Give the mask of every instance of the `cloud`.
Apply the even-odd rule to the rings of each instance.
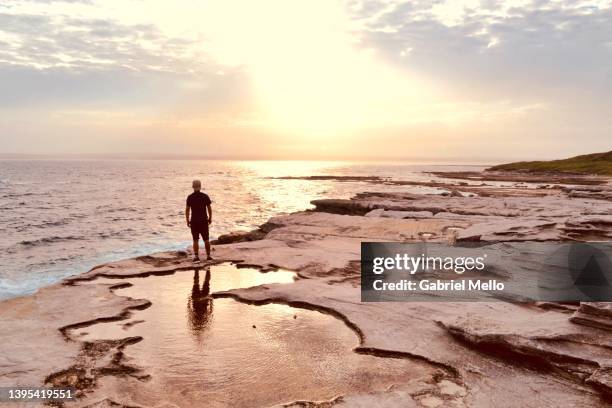
[[[106,68],[110,66],[121,67],[135,71],[159,71],[173,73],[191,73],[215,69],[205,62],[205,56],[195,54],[191,42],[180,38],[169,38],[154,26],[141,24],[127,25],[104,19],[77,18],[59,15],[18,14],[4,12],[0,14],[0,40],[2,44],[0,51],[0,65],[16,65],[40,69],[55,68],[67,68],[77,71],[81,70]]]
[[[377,8],[384,9],[373,18],[358,11],[373,9],[378,2],[369,0],[360,6],[353,5],[356,19],[362,22],[360,32],[361,46],[376,49],[395,64],[428,73],[450,83],[465,83],[472,88],[480,88],[482,93],[500,93],[517,96],[533,96],[542,91],[555,93],[553,88],[562,89],[599,88],[602,94],[611,92],[612,48],[608,44],[612,35],[612,2],[561,1],[557,2],[531,1],[448,1],[444,3],[425,1],[400,2]]]
[[[0,106],[6,109],[31,108],[63,109],[72,106],[80,109],[129,109],[155,111],[169,106],[174,114],[186,115],[188,111],[201,116],[232,106],[249,105],[249,92],[248,81],[240,68],[223,67],[198,51],[192,40],[168,36],[153,24],[126,24],[103,18],[86,18],[60,14],[20,14],[0,12],[0,89]]]
[[[478,133],[492,147],[494,143],[516,151],[517,143],[538,150],[546,145],[571,152],[593,149],[609,149],[609,135],[612,130],[609,108],[612,103],[612,1],[545,1],[541,0],[495,1],[464,0],[430,1],[388,1],[367,0],[348,2],[361,48],[373,50],[388,62],[407,72],[424,75],[445,89],[449,98],[458,98],[466,103],[483,104],[493,107],[508,105],[492,116],[474,112],[483,119],[456,131],[462,140]],[[511,121],[499,120],[513,115],[515,119]]]
[[[54,3],[53,8],[0,11],[0,122],[2,129],[3,151],[54,151],[118,151],[143,149],[148,139],[147,149],[160,151],[176,150],[185,137],[196,139],[199,131],[208,126],[226,127],[248,115],[252,108],[249,81],[242,68],[222,66],[200,51],[193,39],[170,35],[153,24],[131,23],[117,20],[92,10],[87,13],[63,12]]]
[[[302,3],[305,14],[281,1],[247,6],[219,1],[207,9],[188,3],[63,0],[4,0],[0,6],[0,115],[5,145],[24,150],[34,140],[43,151],[46,140],[70,134],[71,148],[102,147],[109,132],[120,149],[122,136],[133,138],[134,147],[150,136],[152,151],[197,143],[204,145],[218,133],[228,135],[224,151],[231,151],[231,144],[255,135],[268,141],[284,139],[289,149],[326,139],[322,127],[339,143],[338,121],[353,124],[343,137],[353,138],[353,130],[364,137],[363,147],[375,144],[383,132],[390,132],[395,144],[426,135],[441,146],[459,146],[458,140],[506,150],[516,139],[529,146],[535,137],[546,142],[561,138],[571,147],[590,140],[593,146],[605,143],[611,130],[608,108],[612,103],[612,2],[608,0],[518,0],[506,1],[484,0],[338,0],[344,7],[331,6],[329,2]],[[96,136],[96,142],[76,141],[82,132]],[[309,137],[290,137],[288,133],[299,127]],[[275,131],[281,133],[280,122],[286,122],[285,134],[268,136]],[[260,149],[271,149],[269,145],[256,145]],[[221,14],[210,13],[218,6]]]

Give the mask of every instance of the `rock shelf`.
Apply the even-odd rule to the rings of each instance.
[[[329,400],[278,401],[279,406],[452,406],[456,407],[523,406],[551,407],[566,406],[597,407],[609,404],[612,398],[612,313],[608,303],[554,304],[412,302],[408,303],[360,303],[359,276],[360,243],[364,241],[441,242],[470,241],[599,241],[612,239],[612,206],[610,182],[556,179],[536,180],[544,186],[497,186],[439,181],[440,192],[457,191],[456,195],[375,192],[375,185],[389,180],[366,180],[373,189],[346,200],[314,200],[313,210],[275,217],[254,232],[221,237],[214,247],[215,264],[224,261],[266,270],[281,268],[296,272],[298,279],[294,283],[269,284],[217,292],[215,298],[229,297],[252,305],[281,304],[324,312],[341,320],[358,335],[357,353],[414,361],[428,368],[425,380],[399,382],[383,391],[340,394]],[[129,278],[163,275],[193,269],[188,252],[168,252],[106,264],[46,288],[33,295],[0,302],[2,332],[0,360],[0,385],[73,384],[86,390],[99,375],[119,379],[112,384],[120,388],[122,377],[132,382],[147,381],[149,373],[141,368],[143,362],[126,359],[132,346],[141,340],[128,335],[103,344],[87,344],[67,337],[66,332],[103,321],[127,323],[133,313],[150,305],[148,299],[135,299],[113,293]],[[74,406],[111,406],[125,403],[105,387],[105,393],[77,401]],[[100,278],[117,279],[117,283],[96,283]],[[455,178],[474,180],[470,173]]]

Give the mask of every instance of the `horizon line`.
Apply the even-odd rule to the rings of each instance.
[[[271,156],[257,155],[252,156],[238,155],[192,155],[188,154],[134,153],[0,153],[0,159],[17,160],[81,160],[85,159],[94,160],[187,160],[234,161],[281,161],[341,162],[410,162],[416,164],[451,163],[456,165],[465,164],[491,165],[509,162],[531,160],[538,160],[538,158],[512,158],[508,157],[504,158],[499,157],[484,159],[480,157],[460,157],[456,156],[444,157],[416,157],[412,156],[403,157],[353,156],[343,157],[337,156],[302,158],[295,158],[270,155]]]

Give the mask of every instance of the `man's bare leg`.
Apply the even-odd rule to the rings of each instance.
[[[205,244],[205,248],[207,256],[207,259],[212,259],[210,255],[210,244],[209,240],[205,240],[204,242]]]
[[[194,240],[193,243],[194,258],[197,259],[199,259],[199,240]]]

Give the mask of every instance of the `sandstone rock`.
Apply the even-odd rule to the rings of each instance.
[[[454,382],[447,380],[442,380],[438,385],[440,389],[440,393],[445,395],[460,396],[465,396],[466,392],[465,388],[459,385]]]
[[[254,304],[274,302],[300,305],[333,314],[342,319],[360,335],[361,344],[357,351],[382,356],[422,359],[438,367],[451,382],[457,384],[460,378],[466,393],[465,406],[510,406],[503,401],[512,401],[512,406],[534,405],[544,407],[554,407],[567,405],[598,406],[599,398],[582,385],[582,378],[576,374],[574,381],[562,381],[549,377],[553,368],[543,368],[541,372],[523,369],[516,357],[511,357],[502,364],[484,354],[479,345],[454,340],[449,329],[451,322],[456,322],[464,316],[474,316],[470,321],[481,322],[469,332],[481,336],[477,330],[485,330],[504,340],[499,344],[515,344],[510,342],[515,331],[521,338],[534,339],[540,336],[548,337],[554,344],[547,347],[551,355],[557,354],[559,367],[563,367],[563,354],[567,353],[578,361],[592,362],[605,357],[610,340],[605,333],[596,333],[595,329],[585,328],[570,324],[565,313],[545,312],[503,302],[489,303],[408,302],[404,303],[361,303],[359,289],[346,285],[330,285],[322,279],[304,279],[289,285],[267,285],[215,294],[220,297],[229,296]],[[465,392],[444,382],[441,388],[429,395],[441,398],[442,390],[458,398]],[[581,333],[585,335],[565,346],[557,345],[556,338],[571,338]],[[576,370],[583,370],[583,376],[592,375],[593,371],[586,371],[581,364],[575,363]],[[581,352],[581,340],[589,341],[593,346],[585,346]],[[528,350],[538,350],[536,344]],[[541,345],[545,345],[548,341],[543,339]],[[594,349],[603,355],[594,354]],[[587,368],[594,368],[589,364],[585,364]],[[571,373],[571,367],[564,368]]]
[[[62,334],[67,328],[98,320],[120,319],[128,315],[130,310],[148,307],[150,303],[146,300],[137,300],[114,295],[110,289],[115,285],[88,285],[76,287],[61,285],[54,285],[42,289],[30,296],[16,298],[0,302],[1,327],[7,328],[0,333],[0,386],[43,386],[53,373],[61,372],[67,368],[73,366],[83,352],[80,344],[68,341]],[[68,384],[75,385],[82,380],[86,380],[87,372],[83,369],[63,373],[64,377]],[[105,353],[113,351],[109,349]]]
[[[385,209],[379,208],[381,209],[376,209],[369,212],[364,216],[369,217],[374,217],[395,218],[399,219],[420,218],[433,218],[433,213],[429,211],[399,211],[391,210],[385,211]]]
[[[406,219],[415,218],[413,219],[424,218],[433,218],[433,213],[429,211],[394,211],[386,211],[381,214],[382,217],[391,218]]]
[[[356,201],[336,199],[322,199],[310,201],[318,211],[320,211],[338,214],[351,215],[364,215],[373,209],[373,208]]]
[[[579,185],[593,185],[606,184],[608,178],[599,176],[584,175],[555,173],[536,173],[501,171],[486,171],[482,172],[472,171],[460,171],[458,172],[431,172],[435,175],[442,178],[494,181],[540,183],[574,184]]]
[[[598,328],[610,331],[612,331],[612,303],[596,302],[582,302],[578,310],[573,315],[570,320],[574,323]]]
[[[239,242],[253,241],[265,238],[266,233],[261,230],[252,230],[254,231],[242,232],[231,232],[227,234],[220,235],[217,240],[210,241],[212,245],[221,245]]]
[[[379,217],[386,211],[382,208],[378,208],[380,209],[375,209],[365,214],[366,217]]]
[[[358,284],[361,241],[415,241],[425,239],[437,242],[447,241],[452,234],[456,239],[492,241],[582,239],[609,238],[611,203],[591,195],[608,192],[608,185],[597,185],[602,191],[580,190],[585,196],[578,197],[554,185],[543,190],[532,187],[493,187],[474,183],[471,175],[464,175],[471,182],[462,186],[439,182],[435,187],[458,190],[460,195],[361,192],[350,200],[313,200],[316,210],[275,217],[252,233],[227,235],[226,244],[213,246],[216,263],[230,260],[267,269],[281,267],[296,271],[300,279],[293,283],[261,286],[218,293],[213,297],[230,297],[249,304],[284,303],[332,314],[355,332],[361,341],[355,352],[386,358],[415,359],[437,372],[436,378],[398,385],[392,389],[361,395],[347,395],[317,403],[343,406],[476,406],[601,407],[600,393],[609,399],[612,340],[610,336],[611,305],[604,303],[582,303],[576,312],[569,306],[552,307],[548,304],[514,304],[503,301],[452,303],[446,302],[362,303]],[[186,251],[167,252],[105,264],[29,296],[0,303],[2,326],[12,328],[0,334],[0,385],[73,384],[96,381],[99,367],[115,373],[119,360],[121,377],[106,380],[108,389],[121,387],[126,378],[138,375],[139,368],[114,357],[126,343],[98,343],[93,354],[63,336],[62,332],[99,319],[123,319],[134,309],[147,307],[147,301],[126,298],[113,294],[109,285],[82,283],[100,277],[120,278],[170,273],[194,267]],[[115,400],[96,398],[92,403],[111,407]],[[546,184],[568,182],[557,177]],[[534,178],[512,180],[534,183]],[[465,196],[466,191],[479,197]],[[367,180],[374,183],[389,181]]]
[[[532,192],[543,190],[515,188],[512,195],[500,194],[494,189],[482,186],[479,197],[444,197],[440,195],[419,195],[403,193],[360,193],[350,200],[315,200],[316,211],[340,214],[365,215],[372,217],[417,218],[427,219],[432,217],[438,219],[461,221],[463,225],[469,224],[465,230],[458,233],[458,240],[509,241],[518,240],[560,240],[570,238],[576,240],[606,240],[612,237],[612,224],[608,214],[612,212],[612,205],[591,199],[578,199],[570,198],[557,189],[543,191],[544,196],[533,197]]]
[[[608,397],[612,397],[612,367],[605,367],[595,371],[590,377],[586,379],[586,383],[589,384],[598,389]]]

